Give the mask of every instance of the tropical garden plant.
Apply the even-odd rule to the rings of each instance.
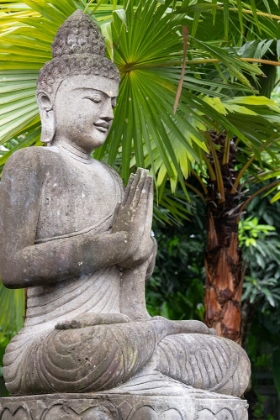
[[[108,55],[118,66],[121,77],[120,93],[115,113],[115,120],[106,144],[95,152],[95,157],[118,167],[125,182],[135,165],[149,168],[156,185],[156,201],[165,204],[166,212],[156,212],[157,216],[168,222],[168,211],[177,222],[186,212],[183,202],[166,193],[167,186],[174,194],[179,183],[183,197],[188,199],[188,190],[191,184],[185,179],[194,174],[209,205],[221,208],[238,222],[241,209],[235,198],[243,197],[240,187],[244,170],[235,167],[234,147],[238,144],[239,162],[246,169],[252,164],[254,179],[277,177],[278,149],[280,110],[274,101],[258,95],[259,91],[267,95],[271,90],[271,78],[267,81],[261,65],[271,70],[278,66],[279,36],[278,21],[280,17],[277,2],[251,0],[249,5],[241,0],[224,1],[172,0],[30,0],[18,1],[0,0],[1,39],[0,56],[1,127],[0,140],[4,148],[0,153],[0,168],[4,165],[9,156],[20,148],[40,143],[40,123],[35,98],[36,80],[39,70],[51,57],[51,43],[58,28],[68,16],[78,8],[91,15],[99,24],[106,41]],[[231,290],[230,299],[219,302],[217,282],[210,279],[208,291],[214,289],[214,295],[206,298],[206,305],[221,306],[217,316],[211,319],[206,309],[208,323],[217,327],[220,333],[239,340],[241,327],[235,322],[234,326],[228,325],[227,320],[231,320],[233,312],[239,313],[242,278],[239,274],[238,282],[225,276],[223,290]],[[236,264],[242,270],[235,226],[230,248],[234,253],[226,258],[239,258]],[[222,250],[214,241],[214,248],[209,247],[207,254]],[[208,227],[217,215],[208,212]],[[8,301],[7,292],[1,289],[1,300]],[[208,245],[215,230],[209,228]],[[223,172],[225,164],[232,178]],[[201,194],[194,181],[192,188]],[[228,204],[227,191],[232,204]],[[5,325],[1,316],[0,324]]]

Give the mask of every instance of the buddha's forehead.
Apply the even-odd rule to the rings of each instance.
[[[64,80],[59,89],[64,91],[65,93],[70,92],[75,94],[75,91],[81,90],[97,90],[103,92],[111,97],[116,97],[118,94],[118,89],[119,83],[115,80],[100,76],[84,75],[79,75],[77,76],[73,76],[68,78]]]

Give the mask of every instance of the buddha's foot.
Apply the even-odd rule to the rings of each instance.
[[[158,338],[160,342],[160,340],[169,335],[182,334],[194,334],[198,333],[203,334],[214,334],[213,329],[208,328],[205,324],[199,321],[193,320],[185,320],[177,321],[169,320],[163,317],[158,316],[151,319],[151,322]]]

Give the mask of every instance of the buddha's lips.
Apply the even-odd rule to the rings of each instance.
[[[102,132],[106,132],[108,129],[110,125],[110,124],[107,123],[107,122],[103,122],[99,124],[97,124],[95,123],[94,125],[98,130]]]

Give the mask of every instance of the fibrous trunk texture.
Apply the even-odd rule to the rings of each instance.
[[[224,194],[224,199],[221,199],[221,195],[218,189],[216,180],[208,179],[207,216],[207,248],[205,254],[206,286],[205,291],[205,321],[208,326],[216,329],[218,335],[228,338],[240,344],[241,340],[241,300],[244,275],[244,267],[242,263],[242,258],[241,251],[238,247],[238,223],[240,215],[239,211],[241,203],[242,194],[237,190],[232,191],[232,187],[235,180],[236,172],[234,168],[236,161],[236,150],[234,141],[230,142],[229,157],[227,163],[223,164],[222,159],[224,153],[225,141],[225,136],[223,133],[219,135],[211,132],[211,136],[214,143],[220,146],[217,155],[220,165],[223,182]],[[210,155],[210,161],[214,170],[214,165]]]

